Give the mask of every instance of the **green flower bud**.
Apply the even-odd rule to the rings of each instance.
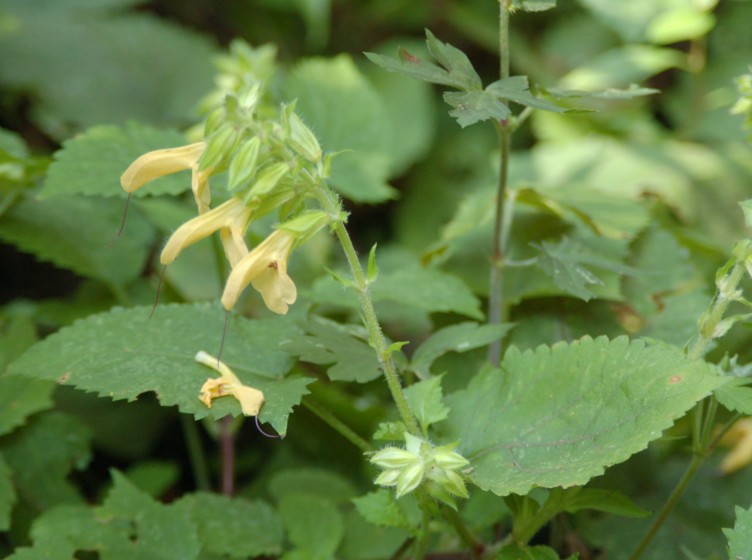
[[[404,449],[390,447],[381,450],[372,456],[371,462],[381,467],[388,469],[399,469],[416,462],[420,457]]]
[[[420,460],[401,470],[400,474],[397,481],[397,485],[396,494],[398,498],[416,489],[420,484],[423,478],[425,471],[424,463]]]
[[[204,130],[204,136],[205,138],[210,136],[218,130],[226,121],[226,112],[224,107],[217,107],[210,112],[205,119]]]
[[[292,112],[289,116],[289,133],[290,135],[288,140],[290,147],[308,160],[314,163],[321,161],[322,157],[322,151],[319,143],[312,131],[303,123],[296,113]]]
[[[306,211],[278,226],[277,229],[283,229],[295,233],[304,241],[310,238],[322,228],[329,223],[330,219],[329,215],[325,212],[321,211]]]
[[[284,162],[278,162],[264,168],[258,175],[254,184],[245,196],[246,202],[255,198],[259,198],[271,192],[277,185],[283,177],[289,173],[290,169],[289,165]]]
[[[207,140],[207,147],[202,156],[199,162],[199,169],[202,170],[219,167],[220,165],[232,152],[239,135],[233,126],[229,124],[225,124],[211,136]]]
[[[257,164],[261,141],[259,137],[254,137],[243,143],[235,153],[229,166],[228,187],[230,191],[234,190],[251,179],[256,172],[258,168]]]

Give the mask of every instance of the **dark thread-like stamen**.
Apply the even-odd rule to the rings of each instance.
[[[113,243],[118,240],[124,229],[125,224],[130,201],[132,193],[128,193],[123,214],[123,219],[122,217],[121,225],[114,239],[111,243]]]
[[[149,315],[149,320],[153,316],[158,304],[164,277],[167,264],[163,265],[162,270],[160,274],[158,286],[155,301],[153,305],[152,309]]]
[[[255,422],[257,430],[263,435],[268,438],[273,439],[280,438],[282,437],[278,434],[270,434],[264,431],[261,427],[259,423],[258,415],[257,415],[253,418],[255,418]]]
[[[226,310],[225,317],[222,335],[220,347],[218,354],[217,361],[217,367],[219,367],[221,358],[223,351],[228,325],[230,314],[230,310]]]

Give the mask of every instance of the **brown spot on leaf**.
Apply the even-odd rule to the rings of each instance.
[[[681,381],[682,380],[682,376],[680,375],[674,375],[669,378],[669,383],[671,384],[675,384]]]
[[[66,372],[57,379],[57,383],[62,384],[66,383],[68,380],[70,376],[70,372]]]
[[[416,64],[420,62],[420,59],[410,53],[405,49],[401,47],[399,53],[401,58],[406,61],[411,63]]]

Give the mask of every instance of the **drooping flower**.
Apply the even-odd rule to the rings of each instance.
[[[243,414],[247,416],[257,416],[264,401],[264,395],[260,390],[244,385],[227,365],[203,351],[199,351],[195,357],[196,361],[213,369],[221,374],[221,378],[209,378],[200,389],[199,398],[207,407],[211,408],[213,399],[231,395],[239,401]]]
[[[133,162],[126,170],[121,177],[121,186],[126,192],[131,193],[151,181],[164,176],[188,169],[192,169],[192,189],[200,214],[209,209],[210,195],[208,187],[209,170],[199,171],[198,163],[207,145],[204,141],[178,147],[155,150],[142,155]]]
[[[261,243],[243,258],[234,266],[225,286],[221,301],[227,311],[233,308],[243,290],[250,284],[261,294],[265,304],[271,311],[280,314],[286,314],[290,304],[294,303],[297,297],[297,291],[294,283],[287,273],[287,260],[299,236],[295,233],[282,229],[278,229],[271,234]]]
[[[240,198],[232,197],[223,204],[184,223],[174,232],[168,240],[160,256],[160,260],[163,265],[171,264],[183,249],[219,230],[222,232],[222,240],[228,260],[233,266],[249,253],[244,240],[244,234],[252,213],[252,208],[248,207]]]

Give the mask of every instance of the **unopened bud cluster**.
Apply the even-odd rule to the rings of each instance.
[[[294,104],[278,104],[268,99],[267,84],[274,71],[274,50],[268,47],[253,49],[239,42],[232,45],[231,54],[221,60],[217,90],[203,102],[206,117],[201,140],[185,146],[148,152],[134,161],[121,178],[123,189],[130,193],[156,178],[183,170],[191,170],[193,195],[196,202],[198,215],[180,226],[166,243],[160,259],[164,266],[173,262],[184,248],[218,231],[228,260],[232,269],[221,298],[224,307],[229,310],[234,306],[243,290],[250,284],[260,292],[267,307],[273,312],[284,314],[297,297],[296,285],[287,274],[287,261],[291,251],[335,218],[320,210],[309,208],[307,204],[326,177],[327,164],[315,135],[295,112]],[[275,211],[280,222],[265,240],[252,249],[247,246],[245,235],[250,223]],[[209,179],[225,171],[227,200],[213,207]]]
[[[453,496],[466,498],[468,494],[463,477],[459,471],[469,465],[469,461],[454,450],[458,444],[452,444],[436,447],[425,441],[408,433],[404,433],[406,448],[388,447],[376,453],[370,459],[373,464],[385,469],[374,481],[378,485],[396,488],[396,496],[400,497],[411,492],[423,484],[432,496],[454,507]]]

